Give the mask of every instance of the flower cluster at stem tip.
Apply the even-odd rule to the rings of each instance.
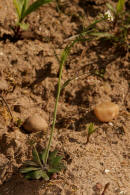
[[[105,12],[105,16],[107,16],[107,20],[110,21],[112,21],[113,23],[114,19],[113,15],[110,10],[108,10]]]

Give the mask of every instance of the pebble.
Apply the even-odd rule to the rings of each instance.
[[[35,114],[27,118],[23,124],[24,130],[30,133],[41,131],[45,131],[45,133],[48,127],[48,125],[45,119],[45,117],[41,117],[41,115],[37,114]]]
[[[106,169],[103,171],[107,174],[111,171],[107,169]]]
[[[103,102],[95,106],[94,111],[95,114],[98,119],[103,122],[109,122],[115,118],[116,118],[119,113],[119,106],[117,104],[110,102]]]
[[[108,124],[111,126],[113,126],[113,123],[109,122]]]

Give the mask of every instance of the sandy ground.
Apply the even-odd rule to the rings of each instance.
[[[85,195],[101,195],[104,189],[105,185],[110,183],[104,195],[130,195],[130,185],[128,165],[129,161],[130,117],[130,97],[129,90],[130,78],[128,53],[123,51],[108,42],[93,41],[76,44],[71,53],[63,70],[62,83],[71,78],[83,74],[85,75],[81,78],[72,82],[62,91],[58,107],[57,120],[51,149],[57,148],[65,157],[67,166],[66,170],[57,175],[57,179],[52,179],[48,182],[41,181],[28,181],[17,171],[24,161],[31,158],[31,147],[29,143],[31,139],[36,142],[38,148],[44,148],[47,142],[50,132],[50,127],[46,133],[45,131],[28,134],[20,128],[11,125],[11,119],[6,107],[1,98],[0,101],[0,195]],[[47,118],[47,123],[51,126],[55,101],[58,77],[59,64],[55,56],[55,52],[59,57],[68,42],[68,38],[80,32],[83,26],[90,24],[99,13],[103,13],[106,8],[106,0],[86,1],[77,0],[69,1],[63,1],[62,6],[62,14],[56,10],[56,4],[52,3],[44,6],[27,18],[30,28],[30,32],[26,34],[23,40],[12,42],[8,39],[3,41],[3,34],[9,35],[13,34],[8,25],[14,25],[16,20],[16,14],[11,0],[1,0],[0,11],[0,89],[1,96],[7,101],[15,122],[19,118],[22,122],[29,116],[35,113],[46,114]],[[110,123],[102,123],[97,120],[93,112],[93,109],[97,103],[108,100],[118,104],[120,108],[118,117]],[[97,129],[92,135],[88,144],[86,146],[87,134],[87,127],[92,121]],[[92,75],[88,77],[92,70],[94,70],[104,74],[103,78]]]

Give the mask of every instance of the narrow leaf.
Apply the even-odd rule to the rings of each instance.
[[[36,162],[29,160],[28,160],[23,163],[26,165],[35,166],[39,166]]]
[[[86,28],[84,30],[82,33],[84,35],[83,33],[87,33],[90,29],[93,29],[96,25],[96,24],[101,22],[104,21],[104,18],[100,18],[102,19],[96,20]]]
[[[91,122],[88,128],[88,133],[89,135],[93,133],[96,129],[94,128],[94,124],[92,123]]]
[[[45,162],[46,149],[44,149],[41,155],[41,159],[44,164]]]
[[[103,38],[110,38],[114,36],[110,33],[102,32],[94,32],[89,35],[94,36],[98,38],[98,39]]]
[[[49,165],[50,163],[51,167],[56,168],[59,166],[60,166],[61,160],[64,158],[61,156],[56,156],[56,157],[49,161]]]
[[[66,81],[65,82],[62,86],[61,89],[63,89],[74,79],[69,79]]]
[[[31,172],[26,174],[25,178],[30,179],[40,179],[42,176],[42,170],[35,170],[37,171],[33,171]]]
[[[20,4],[17,0],[13,0],[13,3],[16,9],[18,17],[20,18],[21,14]]]
[[[125,3],[125,0],[118,0],[118,3],[116,8],[117,12],[117,14],[121,13],[123,11]]]
[[[25,12],[27,8],[28,4],[28,1],[30,0],[24,0],[24,1],[21,12],[21,19],[22,19]],[[20,22],[21,22],[21,21],[20,20]]]
[[[34,147],[33,151],[32,149],[33,160],[36,162],[42,167],[42,164],[38,153],[35,146]]]
[[[51,152],[50,151],[49,158],[50,160],[56,157],[56,156],[58,152],[59,151],[55,150]]]
[[[58,173],[60,170],[61,169],[55,168],[56,169],[52,168],[47,170],[49,171],[47,172],[52,173]]]
[[[23,13],[21,20],[21,22],[24,18],[25,17],[36,10],[37,9],[44,4],[46,4],[52,1],[53,0],[38,0],[36,1],[29,6],[27,10]]]
[[[50,180],[49,179],[49,178],[45,171],[42,171],[42,173],[41,177],[46,181]]]
[[[33,167],[29,166],[31,167],[20,168],[20,172],[22,173],[26,173],[30,172],[41,169],[38,167]]]

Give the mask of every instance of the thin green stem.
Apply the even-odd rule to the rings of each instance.
[[[45,163],[47,163],[48,158],[50,149],[50,147],[52,139],[55,126],[56,121],[57,107],[60,95],[61,88],[61,84],[62,72],[64,63],[63,61],[60,67],[59,76],[58,85],[57,94],[55,106],[54,111],[53,120],[51,132],[48,144],[46,151],[45,159]]]
[[[60,95],[61,89],[61,82],[62,74],[63,66],[65,63],[68,56],[70,52],[70,50],[77,41],[78,40],[74,40],[70,45],[65,48],[61,56],[60,66],[59,73],[58,86],[57,90],[57,94],[55,106],[54,110],[53,121],[52,125],[51,132],[49,140],[46,151],[45,156],[45,162],[46,164],[48,159],[50,148],[50,147],[52,139],[55,126],[56,120],[57,108]]]

